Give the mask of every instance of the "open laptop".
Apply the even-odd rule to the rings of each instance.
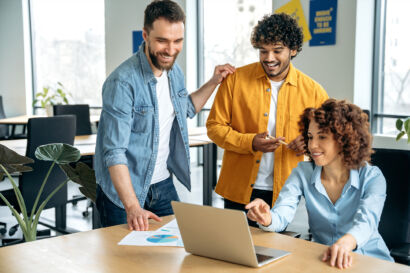
[[[289,252],[275,249],[258,246],[254,246],[245,213],[242,211],[227,209],[223,209],[180,202],[172,201],[171,203],[175,214],[184,245],[186,251],[193,254],[226,261],[253,267],[259,267],[290,254]]]

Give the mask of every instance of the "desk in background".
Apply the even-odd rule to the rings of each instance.
[[[203,205],[212,205],[212,195],[213,185],[216,185],[217,177],[217,146],[206,136],[206,127],[198,127],[194,128],[189,128],[189,143],[190,147],[203,147],[203,160],[204,164],[203,169]],[[74,142],[74,146],[79,149],[82,156],[95,155],[96,135],[87,135],[85,136],[76,136]],[[20,139],[16,140],[8,140],[0,141],[0,143],[22,155],[25,155],[27,140],[25,139]]]
[[[333,268],[319,259],[327,246],[275,233],[264,232],[255,228],[250,228],[255,245],[278,248],[291,252],[289,256],[257,269],[212,259],[197,256],[186,253],[183,247],[153,247],[121,246],[117,243],[130,232],[125,224],[117,226],[62,236],[0,248],[0,272],[14,273],[27,272],[103,272],[107,273],[114,272],[182,272],[197,273],[220,272],[228,273],[233,272],[314,272],[342,272],[339,268]],[[370,272],[375,273],[398,272],[409,273],[409,267],[358,254],[354,254],[353,266],[343,272]],[[173,216],[164,217],[160,224],[150,220],[150,229],[154,230],[171,220]]]
[[[12,126],[11,135],[12,138],[15,134],[15,129],[17,125],[22,125],[24,126],[23,131],[23,133],[28,122],[28,119],[32,118],[47,117],[44,115],[22,115],[20,116],[13,117],[2,119],[0,119],[0,124],[8,125]],[[91,115],[90,118],[91,123],[98,123],[99,121],[100,116],[96,115]]]

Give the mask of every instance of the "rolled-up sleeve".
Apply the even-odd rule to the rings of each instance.
[[[374,231],[377,230],[383,208],[386,197],[386,182],[384,177],[380,170],[378,169],[373,169],[369,175],[368,181],[364,185],[364,194],[360,201],[359,207],[353,219],[353,226],[347,233],[351,234],[356,240],[357,248],[360,248],[367,243]]]
[[[131,132],[133,109],[133,103],[134,99],[132,87],[128,83],[117,80],[113,80],[105,82],[103,89],[103,108],[101,116],[102,121],[99,130],[104,130],[103,142],[103,151],[104,163],[107,168],[111,166],[120,164],[127,165],[127,161],[126,152],[128,148],[129,140]]]
[[[260,228],[266,231],[280,232],[286,229],[288,225],[293,219],[295,214],[302,195],[303,195],[303,188],[302,179],[304,179],[303,175],[298,170],[298,168],[295,168],[290,175],[282,189],[276,202],[274,206],[271,211],[271,215],[272,219],[271,225],[266,227],[259,224]]]
[[[187,117],[191,119],[195,116],[196,112],[196,110],[192,100],[191,95],[189,95],[187,101]]]

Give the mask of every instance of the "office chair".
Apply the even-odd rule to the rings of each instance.
[[[76,136],[87,135],[88,135],[92,134],[90,118],[90,109],[88,104],[77,104],[75,105],[55,105],[53,106],[53,110],[54,116],[65,115],[75,115],[76,117]]]
[[[377,148],[372,156],[372,164],[379,167],[386,179],[387,189],[387,195],[380,221],[379,227],[379,231],[391,252],[390,253],[396,262],[410,265],[410,175],[409,171],[410,161],[410,150],[379,149]]]
[[[76,136],[87,135],[91,135],[92,133],[90,118],[90,109],[88,104],[77,104],[73,105],[54,105],[53,110],[54,116],[63,115],[76,115]],[[91,168],[93,167],[93,156],[84,156],[79,160],[86,164]],[[72,199],[67,201],[75,206],[78,201],[86,200],[85,196],[79,195],[74,195]],[[86,209],[82,214],[85,218],[89,215],[88,208],[91,204],[91,202],[88,202]]]
[[[22,173],[19,179],[19,187],[27,208],[27,212],[31,212],[36,197],[40,187],[52,163],[47,161],[37,160],[35,156],[35,149],[39,146],[51,143],[64,143],[73,145],[74,141],[76,126],[76,118],[71,114],[66,116],[35,118],[29,119],[28,124],[28,135],[26,152],[26,156],[33,159],[35,163],[27,165],[33,168],[33,171]],[[67,192],[67,185],[65,185],[50,199],[45,208],[55,208],[55,217],[56,219],[55,226],[51,226],[40,221],[41,224],[49,228],[54,229],[62,233],[66,234],[66,214]],[[66,177],[62,170],[56,165],[50,174],[39,201],[40,204],[58,185],[66,179]],[[13,188],[2,192],[13,206],[16,210],[20,212],[20,208],[14,193]],[[14,230],[17,228],[14,225]]]
[[[8,125],[0,124],[0,140],[3,140],[8,138],[9,136],[9,130]],[[2,119],[6,118],[6,117],[3,105],[3,100],[1,94],[0,96],[0,119]]]

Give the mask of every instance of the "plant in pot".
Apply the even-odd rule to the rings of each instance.
[[[52,109],[53,105],[62,104],[69,104],[68,97],[70,95],[65,89],[65,88],[61,82],[57,82],[56,86],[44,86],[42,92],[40,92],[36,93],[35,98],[33,102],[33,107],[37,106],[37,102],[41,108],[43,108],[46,110],[47,116],[52,116]]]
[[[0,180],[5,175],[10,179],[22,216],[0,192],[0,198],[9,208],[16,219],[23,233],[25,241],[34,241],[37,237],[37,227],[42,211],[50,199],[70,180],[81,185],[80,190],[83,194],[94,202],[96,198],[96,187],[94,171],[83,163],[78,162],[75,169],[68,164],[79,161],[81,155],[78,149],[68,144],[56,143],[39,146],[35,152],[36,159],[52,162],[47,174],[43,181],[41,186],[38,192],[33,206],[31,212],[27,211],[24,199],[18,187],[10,174],[17,172],[31,171],[33,168],[23,165],[35,162],[28,157],[22,156],[0,144]],[[49,175],[56,164],[66,173],[69,172],[68,178],[63,181],[39,204],[41,194],[47,181]],[[85,178],[80,180],[78,177],[81,173]],[[94,179],[88,179],[89,176]]]
[[[407,143],[410,144],[410,117],[409,117],[403,121],[402,119],[397,119],[396,123],[396,127],[399,132],[396,137],[396,141],[400,140],[404,135],[407,135]]]

